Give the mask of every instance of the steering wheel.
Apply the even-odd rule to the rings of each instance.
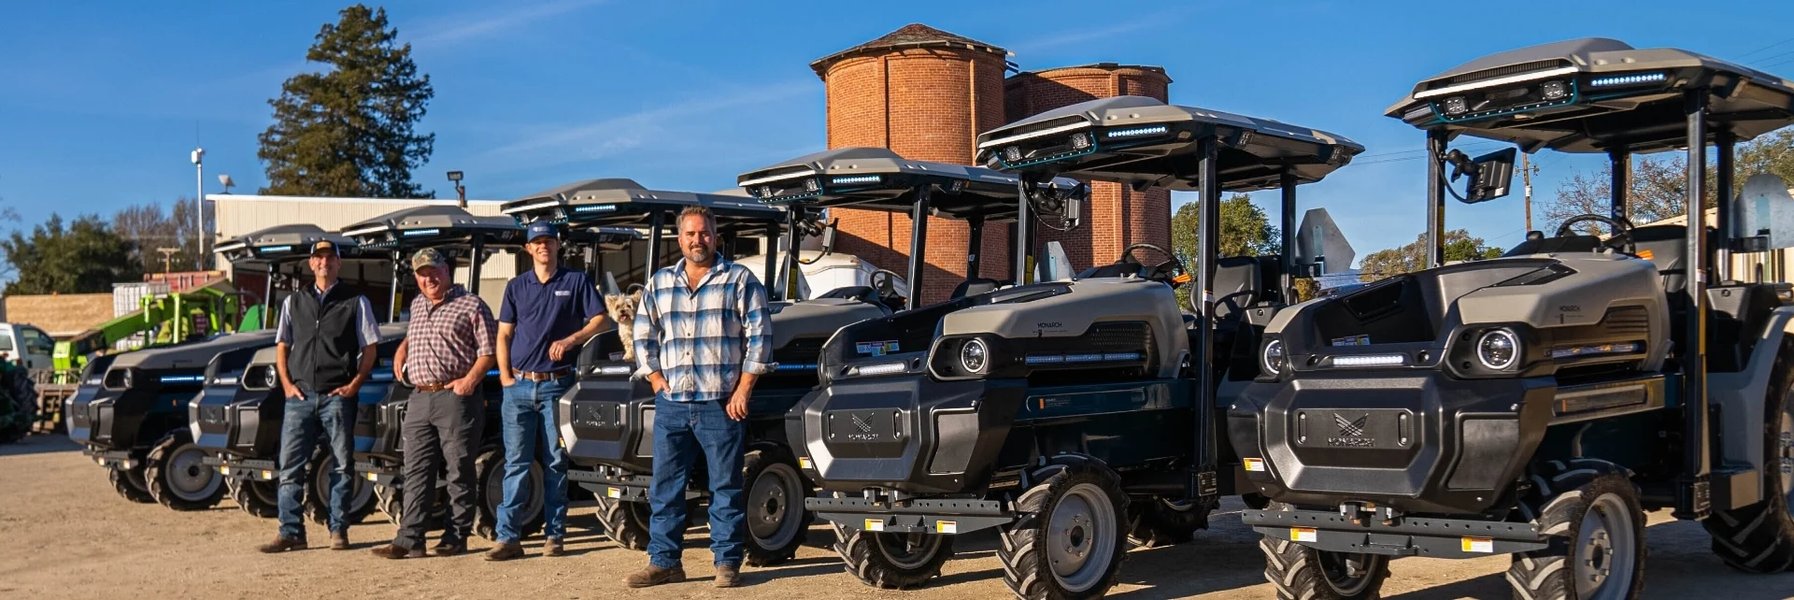
[[[1617,218],[1594,213],[1587,213],[1566,219],[1555,232],[1555,237],[1567,237],[1574,233],[1573,226],[1580,223],[1593,221],[1608,225],[1613,235],[1603,244],[1629,255],[1635,255],[1635,246],[1632,236],[1632,232],[1635,227],[1630,221],[1624,218]]]
[[[1187,281],[1186,269],[1176,255],[1161,247],[1154,244],[1141,242],[1133,244],[1124,249],[1118,262],[1126,264],[1134,264],[1141,265],[1140,277],[1166,283],[1174,288]],[[1149,266],[1134,257],[1134,251],[1139,249],[1146,249],[1154,251],[1166,257],[1165,261]]]
[[[897,300],[899,296],[895,288],[895,280],[898,276],[894,272],[883,269],[878,269],[869,276],[868,281],[872,288],[876,290],[880,300],[888,303]]]

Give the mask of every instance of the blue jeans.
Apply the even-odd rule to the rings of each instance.
[[[309,484],[309,464],[321,433],[335,460],[335,470],[330,473],[329,514],[328,525],[331,533],[346,532],[345,515],[350,499],[353,482],[353,427],[357,408],[355,399],[344,399],[305,391],[303,397],[286,399],[283,418],[279,462],[279,485],[277,502],[281,537],[302,540],[306,538],[302,510],[306,488]]]
[[[568,463],[556,422],[556,405],[558,400],[572,385],[573,377],[569,375],[551,381],[537,382],[520,379],[504,389],[501,409],[502,435],[505,452],[503,501],[498,510],[497,537],[500,543],[520,542],[519,519],[528,499],[521,487],[527,482],[532,462],[539,457],[543,465],[543,505],[545,537],[558,540],[564,537],[567,507],[566,486]]]
[[[685,494],[689,476],[701,452],[707,463],[710,494],[709,523],[714,564],[740,567],[744,557],[745,526],[742,472],[746,435],[745,422],[730,420],[725,411],[725,401],[687,403],[669,401],[661,394],[655,404],[652,475],[649,493],[652,512],[648,550],[651,564],[665,569],[681,566],[681,545],[687,517]]]

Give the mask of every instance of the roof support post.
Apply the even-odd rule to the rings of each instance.
[[[1297,209],[1296,198],[1297,179],[1292,169],[1286,164],[1279,173],[1280,195],[1280,245],[1282,273],[1279,289],[1280,295],[1286,304],[1294,304],[1293,291],[1293,284],[1296,265],[1295,258],[1295,245],[1297,222],[1295,213]]]
[[[1716,281],[1724,282],[1733,279],[1731,271],[1731,241],[1734,230],[1734,207],[1731,201],[1735,182],[1735,155],[1736,135],[1730,128],[1722,125],[1714,132],[1717,166],[1715,179],[1717,194],[1715,206],[1717,240],[1708,245]]]
[[[644,287],[651,281],[660,257],[662,248],[662,238],[665,230],[666,210],[654,210],[650,216],[650,229],[647,244],[647,255],[644,261],[643,282]]]
[[[1218,494],[1217,470],[1218,448],[1213,426],[1216,385],[1214,368],[1214,336],[1213,319],[1214,307],[1213,280],[1219,233],[1219,208],[1222,192],[1219,171],[1219,141],[1212,132],[1199,142],[1195,157],[1198,161],[1200,215],[1196,262],[1199,287],[1191,293],[1200,310],[1196,327],[1197,337],[1193,353],[1198,382],[1195,401],[1193,431],[1195,460],[1187,484],[1187,499],[1212,498]]]
[[[778,259],[778,241],[780,237],[778,224],[769,222],[765,227],[765,261],[763,270],[768,280],[762,283],[775,287],[770,300],[778,301],[788,298],[785,288],[778,285],[782,275],[787,267],[785,261]],[[788,209],[786,226],[788,232],[794,231],[796,227],[796,211]],[[786,259],[792,257],[796,251],[795,246],[788,236],[787,241]]]
[[[967,220],[969,230],[968,249],[968,260],[966,270],[966,276],[968,280],[980,278],[980,266],[983,232],[985,221],[983,216],[973,216]]]
[[[1707,249],[1703,199],[1706,186],[1706,161],[1708,89],[1692,89],[1684,92],[1684,111],[1687,119],[1686,194],[1686,239],[1687,273],[1685,290],[1687,311],[1683,322],[1685,346],[1681,351],[1680,399],[1683,406],[1683,465],[1677,499],[1676,516],[1686,519],[1704,518],[1711,513],[1710,475],[1711,465],[1711,445],[1708,402],[1706,394],[1706,326],[1708,305],[1706,295]]]
[[[1610,217],[1616,220],[1629,220],[1629,198],[1631,174],[1631,168],[1630,151],[1623,149],[1617,149],[1609,152],[1611,180],[1610,185]]]
[[[1029,196],[1030,187],[1026,174],[1017,178],[1017,214],[1012,241],[1014,246],[1013,268],[1014,284],[1019,286],[1027,284],[1027,273],[1031,248],[1030,242],[1032,237],[1031,226],[1032,217]]]
[[[922,284],[926,264],[925,247],[927,226],[929,219],[932,184],[924,184],[917,189],[916,201],[912,208],[912,220],[907,279],[909,294],[905,305],[905,309],[913,309],[919,306],[925,289]]]
[[[1427,207],[1427,226],[1426,267],[1438,267],[1444,264],[1445,190],[1446,184],[1444,166],[1448,133],[1443,129],[1435,129],[1427,131],[1428,172]]]

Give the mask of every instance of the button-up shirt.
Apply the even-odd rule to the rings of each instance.
[[[464,376],[479,357],[495,355],[495,320],[490,310],[479,297],[468,293],[461,285],[454,285],[441,303],[436,303],[420,293],[411,304],[406,342],[407,352],[403,373],[413,385],[443,385]]]
[[[660,372],[667,382],[666,400],[678,402],[706,402],[726,399],[735,389],[742,373],[765,374],[772,371],[772,329],[766,289],[748,269],[719,256],[708,274],[694,287],[688,285],[684,260],[655,272],[647,286],[634,322],[635,352],[639,365],[637,376],[644,377],[653,372]]]

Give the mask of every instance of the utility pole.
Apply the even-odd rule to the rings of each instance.
[[[160,247],[156,249],[164,256],[164,268],[163,273],[165,276],[169,273],[172,254],[173,255],[180,252],[180,248]]]
[[[1535,167],[1530,165],[1529,154],[1521,153],[1524,203],[1525,209],[1525,232],[1533,232],[1532,213],[1532,202],[1533,192],[1531,182],[1531,177]]]

